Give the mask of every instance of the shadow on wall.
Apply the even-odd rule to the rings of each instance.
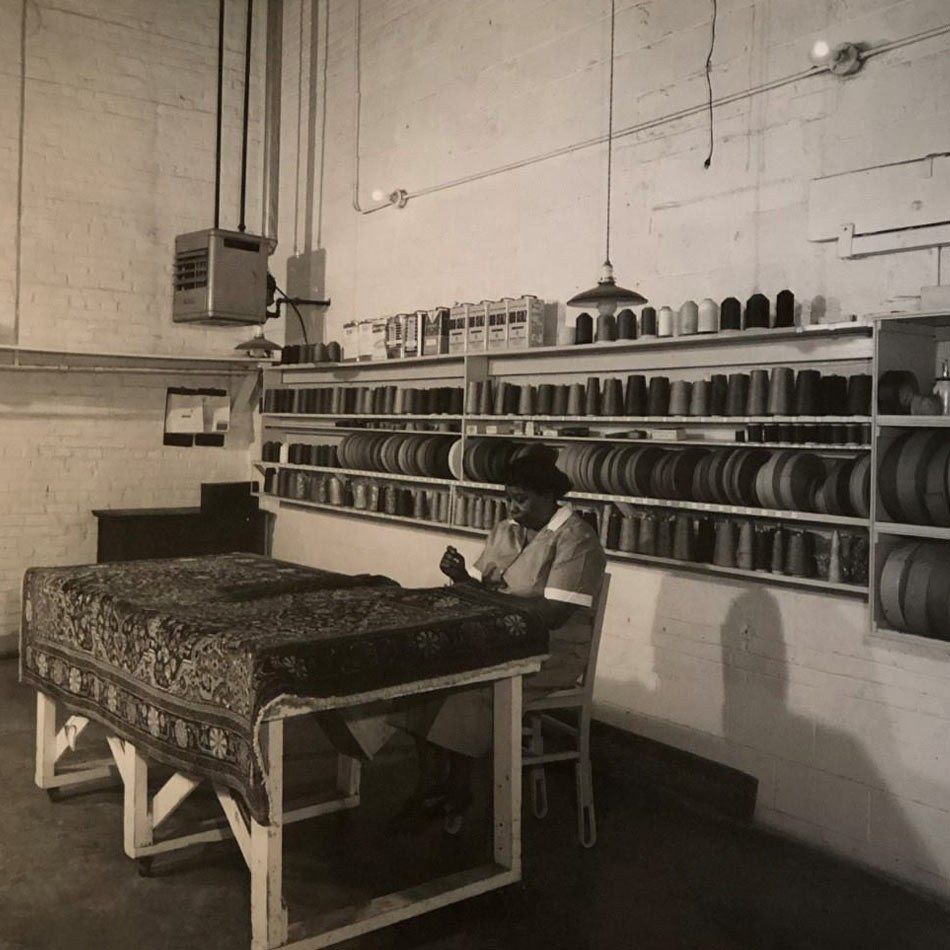
[[[696,598],[683,597],[689,582],[664,576],[653,594],[655,614],[626,617],[629,632],[622,647],[616,639],[602,655],[607,662],[599,666],[597,696],[599,718],[755,775],[760,781],[756,815],[772,826],[893,874],[945,893],[950,855],[931,850],[912,825],[875,763],[899,763],[901,753],[893,736],[882,742],[880,725],[888,719],[878,685],[809,668],[806,661],[792,681],[779,601],[766,587],[703,582],[705,601],[699,611]],[[836,703],[848,704],[858,687],[862,704],[879,712],[873,747],[866,747],[853,735],[836,725]],[[636,639],[636,630],[651,624],[650,645]],[[934,786],[926,801],[941,801],[947,790]],[[642,668],[650,646],[653,651],[652,670]],[[816,710],[814,717],[793,711],[795,706]],[[838,696],[829,680],[846,682]],[[829,626],[835,626],[834,611],[829,612]],[[857,664],[861,657],[841,658]],[[610,649],[623,651],[611,658]]]

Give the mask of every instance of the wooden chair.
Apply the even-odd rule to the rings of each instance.
[[[527,745],[522,758],[523,768],[528,769],[533,813],[538,818],[544,818],[548,809],[546,782],[544,766],[551,762],[574,761],[578,818],[578,837],[584,847],[592,847],[596,841],[596,827],[589,745],[589,735],[594,677],[611,575],[605,574],[595,605],[588,662],[580,685],[567,689],[560,689],[534,699],[525,699],[523,709]],[[545,737],[557,733],[562,742],[556,751],[545,751]],[[570,748],[563,748],[565,738]]]

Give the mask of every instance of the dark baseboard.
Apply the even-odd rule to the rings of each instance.
[[[621,794],[625,790],[664,796],[738,820],[751,820],[754,813],[758,783],[756,778],[734,768],[641,736],[595,720],[591,726],[591,753],[594,772],[598,785],[612,787]]]

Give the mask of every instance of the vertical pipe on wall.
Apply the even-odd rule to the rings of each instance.
[[[15,256],[14,267],[14,307],[12,332],[14,345],[18,345],[20,337],[21,286],[22,274],[22,237],[25,130],[27,2],[23,0],[21,10],[20,54],[19,73],[19,106],[17,152]]]
[[[262,235],[266,238],[271,254],[277,246],[279,199],[282,60],[283,16],[283,0],[268,0],[267,18],[265,77],[265,94],[262,211]]]
[[[225,18],[225,0],[219,0],[218,50],[217,75],[216,126],[215,177],[214,212],[214,225],[215,229],[219,228],[220,224],[221,155],[222,151],[223,85],[224,32]]]
[[[247,0],[245,48],[243,113],[242,126],[242,141],[240,181],[239,218],[238,230],[242,232],[246,230],[245,210],[246,200],[247,168],[247,155],[249,120],[250,83],[253,24],[253,0]]]

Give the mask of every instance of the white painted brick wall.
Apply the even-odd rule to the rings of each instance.
[[[212,0],[74,0],[27,3],[21,231],[17,231],[18,155],[20,147],[21,1],[0,0],[0,275],[0,344],[99,351],[226,355],[249,331],[182,327],[171,322],[171,271],[175,234],[212,225],[217,6]],[[213,377],[0,372],[0,652],[15,648],[22,574],[27,566],[89,562],[96,554],[95,508],[183,506],[198,505],[201,481],[249,479],[248,412],[237,413],[225,448],[175,448],[162,446],[165,389],[169,385],[224,385],[229,381]],[[231,13],[227,37],[222,225],[236,226],[242,83],[243,15]],[[262,31],[258,21],[254,59],[247,217],[249,230],[259,230]],[[17,242],[21,253],[19,337],[14,337]]]
[[[750,772],[760,780],[758,815],[763,822],[950,896],[950,791],[945,758],[950,720],[950,664],[946,649],[868,640],[863,602],[617,565],[597,682],[598,712],[605,720]],[[822,74],[716,109],[713,166],[703,169],[709,129],[702,113],[615,140],[612,257],[620,283],[642,289],[656,305],[791,287],[805,306],[825,297],[827,318],[914,305],[920,285],[937,283],[937,253],[927,251],[841,262],[834,247],[806,241],[808,183],[814,177],[950,150],[950,38],[943,36],[876,57],[846,83]],[[607,0],[495,0],[474,4],[363,0],[362,110],[360,200],[368,207],[371,189],[425,189],[606,132]],[[600,145],[410,201],[406,208],[359,217],[353,210],[354,4],[328,0],[329,34],[321,36],[321,76],[326,42],[327,107],[315,116],[325,126],[322,202],[315,211],[327,251],[328,339],[349,319],[525,291],[561,301],[594,281],[603,255],[606,149]],[[884,42],[944,25],[945,0],[720,0],[713,82],[717,96],[809,69],[808,51],[815,39]],[[702,103],[710,5],[702,0],[618,0],[615,128],[620,129]],[[416,585],[440,582],[436,567],[446,536],[328,516],[281,513],[274,548],[279,555],[347,570],[379,570]],[[286,125],[283,157],[294,181],[302,160]],[[296,113],[295,85],[285,73],[285,115]],[[410,539],[421,568],[408,567],[398,556]],[[453,541],[471,556],[477,543]],[[300,14],[290,0],[288,20]]]

